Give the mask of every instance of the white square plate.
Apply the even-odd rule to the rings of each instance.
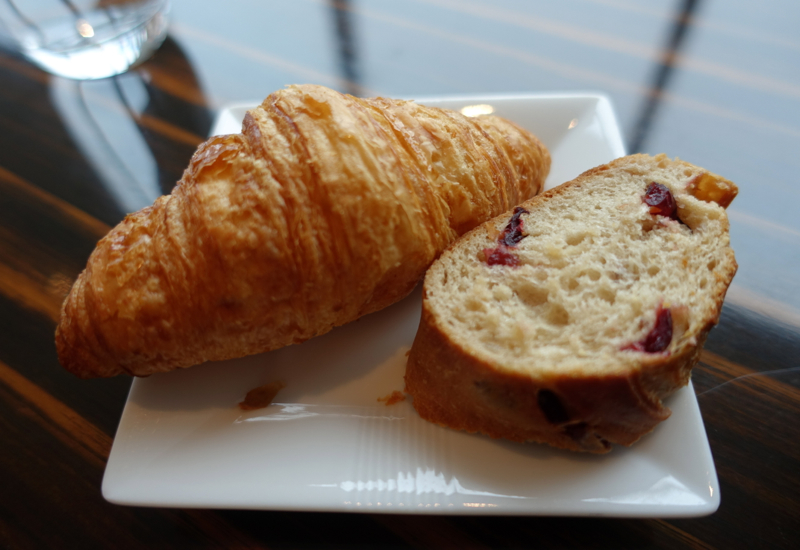
[[[388,405],[377,400],[403,388],[405,356],[414,338],[420,314],[419,289],[400,303],[305,343],[261,355],[200,366],[134,381],[116,436],[103,481],[103,494],[109,501],[123,505],[406,513],[543,515],[643,517],[685,517],[711,514],[719,505],[719,486],[697,402],[691,384],[668,399],[673,415],[632,448],[616,448],[608,455],[599,456],[570,453],[535,444],[519,444],[447,430],[420,420],[409,401]],[[535,132],[552,151],[553,165],[547,188],[570,179],[585,170],[625,154],[622,139],[608,98],[594,94],[564,94],[434,98],[420,99],[419,103],[452,108],[481,104]],[[278,379],[287,383],[271,406],[246,413],[236,406],[250,389]],[[246,108],[253,103],[226,108],[220,115],[213,133],[237,133]]]

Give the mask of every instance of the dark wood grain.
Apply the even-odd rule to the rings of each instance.
[[[796,37],[800,4],[767,1],[756,10],[742,3],[729,10],[708,2],[608,2],[599,0],[541,3],[418,0],[402,4],[371,2],[234,3],[222,12],[217,2],[176,0],[171,36],[151,59],[116,80],[80,83],[60,81],[34,67],[7,46],[0,47],[0,467],[0,547],[11,549],[66,548],[440,548],[800,549],[800,247],[796,154],[800,147],[800,41]],[[721,484],[721,508],[710,517],[687,519],[627,519],[536,517],[478,517],[135,508],[111,505],[100,494],[103,473],[131,379],[78,380],[59,367],[53,339],[62,301],[97,243],[128,211],[96,159],[91,159],[54,95],[56,91],[84,113],[108,139],[107,162],[124,163],[134,176],[140,176],[137,158],[106,134],[125,127],[155,168],[154,180],[158,193],[168,193],[209,131],[218,107],[232,101],[257,101],[282,85],[311,81],[350,91],[398,96],[600,89],[610,95],[630,139],[648,151],[683,156],[735,179],[743,192],[732,207],[734,245],[741,268],[736,280],[751,301],[729,300],[692,376]],[[683,4],[691,5],[691,19],[679,15]],[[670,54],[662,46],[679,42]]]

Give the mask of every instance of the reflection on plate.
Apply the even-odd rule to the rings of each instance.
[[[103,480],[103,495],[118,504],[158,506],[407,513],[624,516],[629,517],[684,517],[711,514],[719,505],[718,483],[693,388],[684,388],[667,401],[674,415],[632,448],[616,448],[608,455],[598,456],[569,453],[534,444],[525,445],[452,431],[421,421],[407,400],[389,406],[378,400],[402,389],[405,357],[415,334],[420,312],[419,289],[400,303],[305,343],[264,354],[135,380],[122,416]],[[553,165],[547,188],[570,179],[587,169],[624,154],[620,133],[608,100],[604,96],[581,94],[438,98],[420,99],[421,103],[452,108],[483,105],[535,132],[552,151]],[[287,383],[271,406],[246,413],[236,406],[250,389],[277,379]],[[248,105],[231,106],[220,114],[214,133],[236,133]]]

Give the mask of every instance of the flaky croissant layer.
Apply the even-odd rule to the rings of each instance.
[[[539,192],[550,167],[550,155],[531,133],[501,118],[491,116],[468,118],[454,112],[385,98],[359,99],[318,86],[291,86],[273,94],[245,116],[241,134],[213,137],[200,146],[171,195],[162,196],[151,206],[129,216],[100,241],[64,303],[56,340],[61,365],[80,377],[142,375],[270,350],[309,339],[406,297],[435,258],[462,233]]]

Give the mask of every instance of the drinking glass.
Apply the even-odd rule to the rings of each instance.
[[[161,44],[166,36],[169,0],[0,0],[0,40],[17,49],[29,60],[50,73],[74,79],[98,79],[120,74],[149,57]]]

